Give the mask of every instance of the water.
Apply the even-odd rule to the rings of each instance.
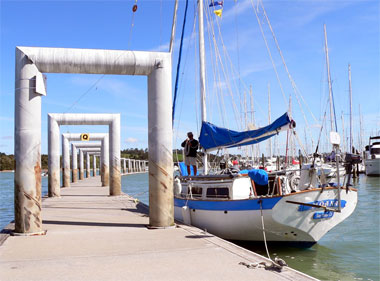
[[[346,220],[324,236],[319,243],[308,249],[293,248],[288,246],[281,246],[277,244],[269,244],[269,250],[272,258],[278,256],[282,258],[293,268],[322,280],[380,280],[380,210],[379,206],[380,198],[380,178],[372,178],[361,175],[358,181],[354,182],[359,191],[359,199],[357,207],[353,214]],[[13,218],[13,173],[0,173],[0,229],[8,224]],[[147,205],[149,200],[148,187],[148,173],[122,176],[122,190]],[[263,243],[242,243],[243,246],[265,256],[266,254]],[[42,192],[47,193],[47,177],[42,179]]]

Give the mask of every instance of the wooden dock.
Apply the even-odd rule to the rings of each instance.
[[[317,280],[304,274],[287,267],[280,272],[258,268],[251,269],[239,263],[249,263],[270,262],[266,258],[221,239],[194,227],[179,224],[175,227],[166,229],[148,229],[148,208],[127,195],[108,197],[108,187],[101,187],[100,177],[96,176],[74,183],[71,187],[62,189],[60,198],[44,198],[42,207],[43,227],[48,232],[43,236],[8,236],[2,233],[3,243],[0,247],[0,280],[133,280]]]

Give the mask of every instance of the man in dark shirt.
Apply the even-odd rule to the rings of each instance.
[[[195,139],[193,137],[192,131],[187,133],[188,138],[180,145],[184,147],[185,155],[185,164],[187,167],[187,171],[189,176],[191,175],[191,171],[190,166],[193,166],[194,175],[197,175],[197,170],[196,161],[197,151],[199,146],[199,142]]]

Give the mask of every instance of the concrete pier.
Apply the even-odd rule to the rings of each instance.
[[[48,233],[43,236],[9,236],[0,247],[0,280],[169,280],[317,280],[285,266],[281,272],[272,271],[261,268],[250,269],[239,262],[256,263],[264,261],[269,264],[268,259],[193,227],[182,225],[165,229],[149,229],[148,208],[127,195],[109,196],[108,190],[101,186],[100,176],[96,176],[71,184],[71,188],[62,189],[60,198],[55,197],[45,198],[42,202],[42,211],[43,227]]]

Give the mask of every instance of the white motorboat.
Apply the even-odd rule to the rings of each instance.
[[[369,145],[366,146],[364,163],[365,161],[365,172],[367,176],[380,176],[380,142],[371,142],[374,140],[380,140],[380,136],[376,136],[374,137],[370,137],[369,141]]]

